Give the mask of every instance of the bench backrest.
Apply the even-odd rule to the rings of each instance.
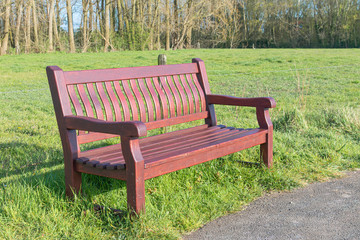
[[[87,116],[108,121],[122,121],[139,120],[145,122],[148,130],[156,128],[207,118],[205,94],[208,83],[207,76],[201,70],[205,71],[203,63],[200,59],[193,59],[193,63],[184,64],[108,69],[73,71],[63,71],[57,67],[48,67],[48,77],[49,72],[54,71],[53,78],[49,76],[49,81],[55,107],[55,111],[62,111],[56,115],[58,119],[67,115]],[[78,144],[90,142],[112,137],[110,134],[90,133],[79,131],[78,136]]]

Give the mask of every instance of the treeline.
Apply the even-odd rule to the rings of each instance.
[[[0,41],[1,55],[37,52],[65,51],[74,52],[124,50],[131,50],[176,49],[198,47],[206,48],[289,47],[359,47],[360,37],[360,0],[275,0],[271,1],[255,0],[76,0],[0,0]],[[81,17],[73,18],[74,13]]]

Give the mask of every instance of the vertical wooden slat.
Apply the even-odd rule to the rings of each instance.
[[[163,89],[164,89],[166,95],[169,103],[170,113],[170,117],[175,117],[175,104],[173,100],[173,97],[168,85],[167,86],[167,81],[165,77],[160,77],[160,81]]]
[[[89,117],[94,117],[94,115],[91,103],[90,104],[90,100],[87,95],[83,84],[82,84],[77,85],[77,86],[81,101],[82,101],[87,115]]]
[[[68,91],[71,101],[73,104],[75,111],[76,115],[79,116],[84,116],[83,109],[82,111],[82,106],[77,95],[75,90],[76,86],[77,85],[68,85],[67,87]],[[77,131],[79,135],[81,134],[85,134],[85,131]]]
[[[177,116],[181,116],[182,114],[182,109],[180,97],[178,92],[173,82],[172,77],[173,76],[167,76],[167,80],[171,90],[175,99],[176,107],[176,114]]]
[[[129,80],[123,80],[122,83],[122,85],[128,100],[131,107],[132,116],[132,120],[139,120],[138,111],[134,96],[133,95],[130,88],[129,84]]]
[[[183,87],[182,87],[178,77],[179,76],[175,75],[173,76],[175,84],[178,90],[178,91],[180,94],[181,99],[183,108],[183,115],[189,114],[188,113],[188,105],[186,97],[186,93],[184,91]]]
[[[89,94],[94,106],[96,114],[98,119],[104,120],[104,117],[101,104],[98,98],[93,85],[92,83],[87,83],[89,84],[86,84]]]
[[[100,98],[103,104],[105,110],[106,120],[109,121],[114,121],[112,109],[106,93],[104,88],[103,83],[99,82],[95,84],[98,91]]]
[[[189,85],[193,94],[195,102],[195,111],[198,112],[200,111],[200,106],[199,102],[200,100],[195,86],[191,79],[191,75],[190,74],[186,74],[186,78]]]
[[[153,85],[152,84],[152,80],[151,78],[147,78],[145,79],[147,88],[148,88],[152,98],[155,108],[156,121],[161,119],[161,111],[159,99],[157,95]],[[150,119],[149,120],[150,122]]]
[[[194,102],[192,94],[190,89],[188,85],[184,75],[180,75],[180,77],[182,84],[183,85],[186,92],[187,97],[189,102],[189,114],[195,113],[194,112]]]
[[[165,119],[169,117],[168,114],[168,106],[165,94],[159,83],[158,79],[157,78],[153,78],[153,82],[155,86],[157,92],[161,102],[162,110],[163,115],[162,118]]]
[[[194,58],[193,57],[192,62],[197,64],[199,72],[196,74],[200,84],[203,89],[205,93],[206,96],[207,95],[211,94],[211,93],[208,80],[204,62],[200,59],[198,58]],[[206,110],[207,110],[209,114],[208,118],[205,119],[205,123],[209,125],[210,126],[216,126],[217,124],[215,109],[213,104],[209,104],[208,105],[207,100],[205,95],[206,104]]]
[[[130,111],[128,103],[125,96],[122,91],[121,88],[120,84],[117,80],[115,83],[114,81],[114,87],[116,91],[118,97],[122,106],[124,116],[124,120],[122,121],[129,121],[131,119],[130,116]]]
[[[84,116],[81,104],[76,93],[75,89],[76,85],[68,85],[67,88],[70,98],[75,110],[76,115],[80,116]]]
[[[138,79],[138,83],[141,91],[145,99],[146,104],[147,108],[148,116],[148,121],[154,121],[154,111],[153,106],[150,95],[149,94],[147,90],[144,81],[146,80],[142,79]]]
[[[115,114],[115,121],[121,121],[121,111],[120,106],[117,99],[112,86],[111,82],[105,82],[105,86],[107,91],[113,107]]]
[[[141,93],[140,92],[136,83],[137,83],[137,80],[135,79],[131,79],[130,81],[130,85],[132,90],[134,94],[139,107],[140,115],[140,120],[144,122],[146,122],[146,110],[144,101]]]
[[[205,111],[206,104],[205,99],[204,91],[200,85],[199,81],[196,75],[197,74],[192,74],[192,77],[196,87],[200,96],[201,104],[201,111]]]

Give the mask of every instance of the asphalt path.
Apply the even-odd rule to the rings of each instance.
[[[303,239],[316,240],[320,239],[331,240],[360,240],[360,171],[349,172],[345,177],[326,182],[310,184],[306,187],[289,192],[274,193],[268,194],[251,203],[242,211],[219,218],[205,225],[205,226],[189,235],[183,236],[184,239],[193,240],[210,239],[219,240],[223,239],[270,240],[293,239]]]

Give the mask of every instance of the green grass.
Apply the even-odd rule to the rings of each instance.
[[[360,112],[359,108],[360,78],[360,49],[319,49],[241,50],[186,50],[166,52],[169,64],[190,62],[192,57],[201,57],[205,62],[213,93],[245,97],[272,96],[277,100],[277,108],[271,111],[274,127],[274,167],[270,170],[260,167],[244,165],[235,160],[259,161],[259,149],[256,147],[196,166],[146,181],[146,215],[134,220],[114,214],[110,211],[93,212],[93,204],[100,204],[108,207],[126,210],[126,186],[124,182],[95,176],[84,175],[83,180],[83,190],[85,194],[70,202],[65,196],[62,151],[45,72],[46,65],[58,65],[65,70],[155,65],[159,51],[70,54],[59,53],[0,57],[0,235],[0,239],[133,239],[141,238],[154,239],[176,239],[218,217],[241,209],[245,205],[269,191],[286,191],[313,182],[341,176],[343,171],[360,168]],[[216,108],[219,123],[237,127],[256,127],[255,109],[220,106]],[[116,140],[108,140],[106,144],[114,143]],[[176,126],[167,130],[175,130]]]

